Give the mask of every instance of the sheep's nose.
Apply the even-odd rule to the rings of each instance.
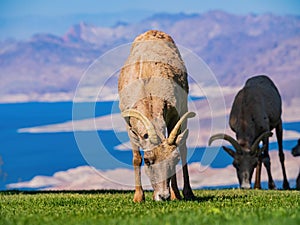
[[[244,183],[241,185],[241,189],[250,189],[250,187],[251,187],[249,183]]]
[[[170,200],[170,194],[159,194],[160,201],[161,200],[163,201]]]

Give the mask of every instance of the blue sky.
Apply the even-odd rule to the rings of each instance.
[[[184,0],[152,0],[148,1],[136,0],[67,0],[0,0],[0,41],[11,38],[19,40],[26,39],[37,33],[49,33],[61,36],[72,26],[82,21],[91,24],[98,26],[112,26],[120,21],[130,23],[138,22],[156,13],[177,13],[181,12],[188,13],[202,13],[213,10],[221,10],[235,14],[247,14],[252,13],[256,14],[271,13],[281,15],[300,15],[300,0]]]
[[[0,0],[0,12],[1,16],[9,16],[40,15],[48,16],[69,14],[88,13],[118,12],[126,10],[145,10],[157,12],[171,12],[169,13],[184,12],[188,13],[197,12],[204,12],[210,10],[219,9],[233,13],[247,13],[251,12],[256,13],[261,13],[270,12],[278,14],[295,14],[300,15],[300,0],[208,0],[187,0],[183,1],[175,0],[153,0],[149,1],[135,0],[113,0],[109,1],[95,0],[52,0],[48,1],[42,0]]]

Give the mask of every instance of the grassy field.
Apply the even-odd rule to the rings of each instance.
[[[193,191],[198,198],[193,201],[184,201],[152,202],[152,192],[146,192],[146,202],[138,204],[132,202],[133,192],[107,191],[59,192],[0,192],[0,225],[7,225],[14,224],[43,225],[52,224],[58,225],[79,224],[83,225],[98,224],[124,224],[128,225],[147,224],[181,224],[185,225],[190,224],[223,224],[241,224],[245,225],[249,224],[280,225],[284,224],[293,225],[300,224],[300,192],[296,191],[242,190],[237,189],[233,190],[199,190]]]

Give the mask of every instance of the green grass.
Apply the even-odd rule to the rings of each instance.
[[[300,191],[241,190],[236,189],[234,190],[196,190],[194,192],[197,197],[196,201],[180,201],[158,202],[152,201],[152,192],[146,192],[146,202],[138,204],[132,202],[133,192],[104,191],[68,192],[0,192],[0,225],[7,225],[14,224],[43,225],[52,224],[58,225],[79,224],[83,225],[96,224],[124,224],[128,225],[147,224],[181,224],[185,225],[190,224],[223,224],[241,224],[245,225],[249,224],[279,225],[286,224],[291,225],[296,224],[300,224]]]

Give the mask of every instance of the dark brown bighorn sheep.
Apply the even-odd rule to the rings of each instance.
[[[135,187],[134,202],[140,202],[144,200],[144,193],[141,182],[141,171],[142,157],[140,152],[140,148],[144,150],[145,171],[150,179],[152,186],[154,190],[153,199],[158,201],[160,200],[177,199],[181,198],[177,185],[176,174],[176,166],[179,161],[181,156],[184,180],[183,194],[185,199],[190,199],[194,197],[193,193],[190,186],[186,159],[187,155],[186,139],[188,135],[187,124],[187,119],[195,116],[194,112],[188,112],[187,101],[188,89],[188,85],[186,68],[178,50],[172,38],[168,35],[160,31],[151,30],[138,36],[134,41],[131,48],[129,57],[121,70],[119,78],[118,86],[120,101],[119,107],[122,115],[126,119],[128,133],[132,147],[135,178]]]
[[[239,182],[241,188],[249,189],[251,186],[251,180],[254,169],[256,166],[256,176],[254,188],[260,189],[261,187],[260,181],[261,171],[261,166],[263,162],[268,174],[268,183],[269,189],[275,189],[276,187],[271,174],[270,159],[268,152],[269,144],[269,138],[272,134],[270,131],[275,128],[279,150],[279,154],[283,175],[283,189],[290,189],[285,170],[284,161],[284,156],[282,142],[282,124],[281,115],[282,111],[280,94],[271,79],[264,75],[260,75],[248,79],[245,85],[238,93],[235,98],[232,106],[229,121],[230,128],[236,133],[236,140],[233,138],[225,134],[217,134],[212,136],[209,140],[209,146],[215,139],[223,139],[231,143],[235,150],[235,151],[225,146],[222,147],[228,154],[234,158],[233,164],[236,169]],[[260,142],[263,143],[262,147],[259,146]]]
[[[300,156],[300,139],[298,139],[298,142],[296,146],[292,148],[292,155],[295,157]],[[297,178],[296,181],[296,189],[300,190],[300,170]]]

